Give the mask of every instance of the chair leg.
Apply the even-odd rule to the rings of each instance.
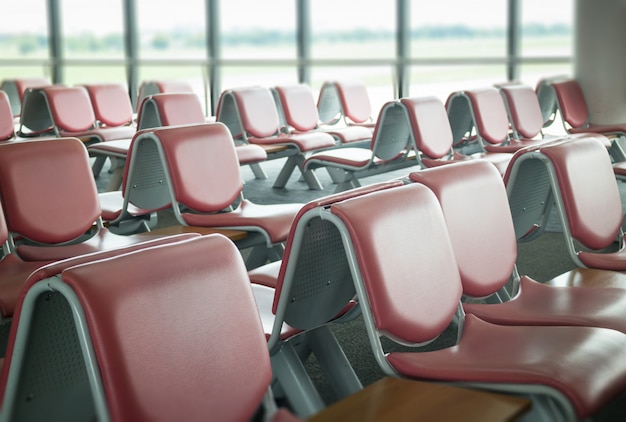
[[[314,172],[311,170],[303,171],[303,164],[306,158],[301,154],[296,154],[288,157],[275,182],[273,186],[275,188],[283,188],[291,176],[295,168],[299,168],[309,188],[313,190],[323,190],[323,187]]]
[[[362,389],[363,386],[340,345],[335,336],[328,326],[326,325],[307,333],[308,343],[326,377],[331,381],[330,384],[337,398],[340,399],[348,396]]]
[[[253,173],[256,179],[262,180],[267,179],[267,176],[263,169],[260,165],[259,163],[252,163],[254,164],[249,164],[249,166]]]
[[[302,362],[289,342],[282,344],[278,352],[271,356],[271,363],[274,376],[281,388],[294,411],[298,416],[304,418],[308,417],[324,408],[325,404],[306,371]]]

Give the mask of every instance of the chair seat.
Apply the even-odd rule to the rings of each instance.
[[[188,225],[210,227],[237,228],[241,228],[254,231],[258,228],[265,230],[269,237],[272,243],[284,242],[287,238],[292,223],[295,216],[302,206],[302,204],[283,204],[263,205],[255,204],[247,200],[243,200],[239,207],[235,210],[231,212],[208,214],[203,214],[183,213],[183,218]]]
[[[138,244],[150,239],[154,239],[154,236],[149,234],[141,235],[125,236],[114,234],[105,228],[101,228],[96,235],[84,242],[77,244],[47,246],[25,245],[21,245],[17,246],[17,253],[23,260],[31,261],[59,260],[81,255]]]
[[[126,158],[127,155],[132,142],[132,138],[124,138],[126,139],[111,140],[111,141],[94,144],[88,147],[88,151],[93,154],[93,153],[124,158]]]
[[[263,138],[253,137],[249,137],[248,141],[253,144],[262,145],[286,144],[290,145],[293,144],[302,152],[314,151],[320,149],[333,147],[336,143],[334,139],[330,134],[321,132],[310,132],[312,133],[294,134],[283,134],[276,136]]]
[[[598,252],[582,251],[578,252],[578,257],[583,264],[588,267],[609,270],[622,271],[626,271],[626,246],[623,245],[620,249],[614,252]]]
[[[252,289],[259,312],[266,337],[268,340],[272,332],[275,316],[272,311],[272,305],[274,301],[275,290],[273,288],[256,284],[252,284]],[[284,339],[292,337],[302,331],[292,327],[285,323],[283,323],[281,331],[280,338]]]
[[[614,329],[626,333],[626,321],[623,310],[626,309],[626,295],[623,288],[609,288],[593,289],[593,294],[589,294],[588,290],[582,287],[561,287],[545,285],[523,275],[520,281],[520,293],[513,299],[504,303],[492,304],[484,304],[468,303],[464,304],[465,311],[491,323],[505,325],[555,325],[594,326]]]
[[[424,379],[473,383],[487,383],[527,385],[531,392],[533,385],[550,386],[559,391],[571,401],[579,419],[583,419],[593,414],[611,398],[620,393],[624,383],[623,376],[626,366],[625,359],[596,359],[597,351],[602,351],[602,356],[621,356],[626,345],[626,336],[616,331],[602,328],[548,326],[544,327],[504,326],[487,323],[468,313],[465,323],[463,335],[458,344],[452,347],[431,352],[415,353],[392,352],[388,356],[389,363],[403,376]]]
[[[248,273],[251,283],[265,286],[273,288],[276,288],[277,282],[282,261],[278,260],[280,261],[275,261],[254,269],[250,270]]]
[[[373,132],[373,126],[369,128],[362,126],[347,126],[347,127],[323,129],[328,133],[337,138],[338,138],[341,144],[347,144],[371,139]]]
[[[552,141],[551,137],[550,139],[512,139],[506,144],[501,144],[497,145],[489,144],[485,145],[485,149],[490,152],[497,153],[507,153],[511,154],[516,152],[521,149],[534,146],[539,146]]]
[[[262,147],[257,145],[250,144],[248,145],[237,145],[235,149],[236,151],[239,162],[242,165],[257,163],[267,160],[267,155],[266,151]]]
[[[367,167],[372,160],[373,155],[371,150],[362,148],[339,148],[331,150],[316,153],[310,156],[305,162],[305,166],[309,163],[316,162],[329,163],[351,169],[358,169]]]
[[[507,153],[482,153],[480,152],[469,155],[465,155],[455,152],[452,158],[433,159],[423,156],[420,161],[428,168],[436,167],[447,164],[480,159],[491,162],[503,177],[511,160],[512,155]]]
[[[124,201],[122,191],[116,191],[104,192],[98,194],[102,211],[102,219],[105,221],[112,221],[119,217],[123,208],[123,199]],[[150,210],[145,210],[135,206],[129,202],[127,210],[131,216],[138,216],[148,214],[152,211]]]
[[[136,132],[136,128],[132,126],[122,126],[118,127],[96,128],[80,132],[76,132],[60,131],[59,136],[62,137],[94,137],[99,138],[102,142],[123,139],[129,139],[133,137]]]

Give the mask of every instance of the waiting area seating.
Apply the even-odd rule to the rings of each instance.
[[[75,138],[56,138],[8,143],[0,145],[0,191],[8,228],[11,234],[9,241],[9,251],[28,261],[57,260],[102,250],[112,249],[141,242],[151,238],[144,235],[123,236],[113,233],[103,224],[101,207],[86,148],[82,142]]]
[[[582,88],[576,79],[569,79],[557,80],[550,82],[549,86],[554,92],[557,107],[564,127],[567,132],[572,134],[589,133],[602,134],[610,139],[610,151],[614,161],[619,162],[626,160],[626,123],[620,122],[613,124],[597,124],[589,121],[589,112],[586,100]]]
[[[626,267],[624,236],[622,229],[624,213],[610,157],[601,141],[589,136],[566,142],[557,142],[519,154],[511,163],[510,173],[505,177],[517,238],[523,240],[530,240],[541,234],[545,228],[548,216],[554,204],[559,216],[569,255],[577,266],[624,271]],[[615,242],[620,245],[614,247]]]
[[[491,324],[470,313],[464,314],[461,303],[463,288],[451,241],[447,234],[445,218],[434,193],[423,185],[413,184],[350,199],[333,205],[321,217],[336,225],[345,238],[346,251],[356,283],[357,296],[374,356],[380,367],[390,376],[446,382],[530,397],[533,402],[529,417],[533,420],[583,420],[593,415],[624,391],[626,384],[626,362],[614,357],[622,355],[626,340],[624,334],[612,329],[574,326],[508,326]],[[419,347],[431,343],[455,320],[458,331],[457,341],[450,346],[421,352]],[[409,347],[404,351],[386,352],[385,345],[388,340]]]
[[[10,348],[2,373],[2,420],[59,420],[168,421],[181,418],[185,420],[251,420],[262,404],[266,420],[296,420],[291,414],[279,415],[269,387],[272,373],[268,351],[251,287],[238,251],[228,239],[218,234],[145,249],[132,253],[69,268],[29,287],[19,308],[19,324],[12,332]],[[37,371],[43,365],[48,371]]]
[[[26,91],[21,114],[18,135],[26,137],[40,136],[75,137],[80,139],[87,144],[118,139],[127,139],[132,137],[136,130],[133,126],[100,127],[87,89],[82,86],[69,87],[53,85],[46,87],[30,89]]]
[[[160,209],[171,206],[177,222],[182,225],[241,230],[247,232],[247,236],[236,243],[241,248],[253,247],[253,251],[246,262],[252,268],[274,260],[280,259],[293,219],[302,205],[297,203],[262,205],[253,203],[243,197],[243,182],[233,140],[226,126],[220,123],[205,123],[196,125],[164,127],[141,131],[133,141],[133,156],[127,169],[136,168],[138,181],[142,178],[147,182],[143,184],[135,182],[125,187],[124,198],[130,199],[129,195],[136,195],[133,202],[143,209]],[[145,180],[146,175],[161,175],[155,179]]]
[[[268,159],[287,158],[281,171],[274,183],[274,188],[284,188],[296,167],[300,170],[303,178],[311,189],[321,190],[322,186],[316,176],[312,171],[304,169],[304,163],[306,155],[317,151],[335,147],[336,143],[334,138],[330,134],[321,132],[313,132],[293,134],[283,132],[280,123],[280,116],[270,89],[265,87],[244,87],[224,91],[221,95],[216,116],[217,121],[225,124],[230,131],[234,140],[242,143],[258,145],[266,149]],[[265,174],[255,173],[256,178],[264,178]]]
[[[332,135],[338,141],[338,146],[347,145],[353,146],[357,143],[364,144],[369,144],[372,137],[372,131],[366,127],[353,125],[340,127],[338,125],[332,126],[322,126],[313,93],[308,85],[301,84],[299,85],[279,85],[272,88],[278,108],[284,118],[286,125],[290,128],[290,132],[295,134],[313,131],[318,131]]]
[[[414,97],[410,98],[401,98],[401,103],[406,109],[417,151],[417,158],[422,167],[429,168],[451,163],[471,160],[482,159],[491,162],[503,176],[512,157],[510,153],[477,152],[467,155],[455,150],[453,146],[453,135],[444,104],[437,97]]]
[[[375,125],[374,115],[366,85],[360,81],[352,79],[325,81],[320,89],[317,105],[320,118],[323,123],[329,125],[335,125],[341,122],[346,126],[353,126],[351,125],[363,126],[373,130]]]
[[[138,89],[136,107],[137,110],[139,110],[144,99],[144,98],[155,94],[166,93],[193,93],[193,88],[190,83],[182,80],[170,79],[148,79],[143,81],[142,81]]]
[[[501,176],[486,162],[476,161],[410,173],[410,180],[425,185],[436,195],[443,212],[463,285],[463,295],[469,299],[463,304],[463,310],[491,323],[505,325],[547,325],[592,326],[610,328],[626,333],[626,275],[615,271],[593,270],[582,272],[574,269],[558,276],[559,279],[576,277],[580,279],[580,283],[589,285],[601,278],[612,286],[604,288],[555,287],[552,280],[536,281],[527,275],[519,274],[516,263],[518,257],[516,242],[506,189]],[[470,225],[467,220],[468,215],[472,216]]]
[[[371,142],[370,148],[348,147],[332,149],[318,152],[309,156],[304,163],[304,170],[309,171],[320,168],[325,168],[337,184],[335,193],[360,186],[360,179],[365,177],[419,165],[416,154],[414,141],[406,109],[402,106],[401,101],[389,101],[381,108]]]
[[[4,79],[0,85],[0,89],[6,93],[10,102],[10,106],[13,117],[17,118],[20,116],[25,92],[31,88],[37,88],[51,85],[51,82],[46,78],[18,78],[14,79]]]

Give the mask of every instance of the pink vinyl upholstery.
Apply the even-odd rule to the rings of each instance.
[[[104,126],[121,126],[130,125],[133,120],[133,109],[128,92],[123,84],[87,84],[85,87],[89,95],[97,121]]]
[[[317,107],[324,122],[330,124],[335,124],[342,120],[345,125],[360,125],[373,129],[374,124],[372,108],[367,87],[363,82],[356,80],[333,80],[324,82],[320,90]]]
[[[139,86],[137,100],[137,107],[138,111],[145,97],[156,94],[163,93],[177,93],[181,92],[186,93],[193,93],[193,87],[187,82],[180,80],[144,80]]]
[[[401,101],[407,111],[416,145],[420,155],[420,159],[426,168],[454,162],[476,159],[484,159],[489,161],[497,167],[500,173],[504,174],[511,158],[509,153],[476,153],[469,155],[462,154],[453,150],[453,141],[452,132],[444,104],[437,97],[414,97],[412,98],[402,98]]]
[[[453,319],[462,294],[462,284],[444,216],[434,193],[419,183],[344,201],[331,207],[331,212],[341,219],[349,236],[349,250],[356,258],[360,276],[357,281],[366,297],[360,300],[372,346],[379,363],[386,373],[412,378],[465,383],[493,390],[502,389],[511,393],[550,396],[556,406],[550,410],[566,420],[586,419],[626,389],[626,364],[613,356],[625,345],[626,337],[617,331],[601,328],[549,326],[503,326],[488,323],[471,314],[466,315],[456,344],[427,352],[401,351],[386,354],[375,338],[382,336],[404,344],[426,343],[438,337]]]
[[[586,128],[588,124],[588,111],[584,95],[582,89],[576,80],[570,79],[571,80],[556,81],[552,82],[552,86],[555,91],[561,114],[565,122],[575,129],[579,129]]]
[[[5,209],[8,227],[16,238],[21,237],[33,242],[17,244],[17,253],[26,260],[54,260],[127,245],[146,240],[144,236],[127,236],[115,235],[99,225],[101,213],[97,192],[85,146],[76,138],[59,138],[46,140],[35,140],[5,144],[0,155],[0,192]],[[82,239],[88,232],[92,235],[87,239]]]
[[[3,91],[0,91],[0,141],[4,141],[9,140],[15,138],[15,125],[11,109],[11,106],[8,95]]]
[[[196,94],[189,92],[171,92],[165,93],[155,94],[145,98],[138,117],[139,124],[139,128],[142,129],[159,126],[167,126],[193,124],[202,123],[206,121],[200,100]],[[152,114],[147,117],[147,113]]]

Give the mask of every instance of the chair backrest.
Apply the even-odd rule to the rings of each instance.
[[[305,132],[313,130],[317,128],[319,121],[319,117],[313,94],[309,86],[301,84],[299,85],[283,85],[274,87],[279,99],[281,108],[284,115],[286,124],[298,131]]]
[[[82,142],[75,138],[46,139],[11,143],[0,146],[0,193],[5,209],[8,226],[10,230],[36,242],[51,244],[67,242],[77,238],[89,230],[99,218],[101,214],[97,190],[86,149]]]
[[[240,121],[241,127],[247,136],[262,138],[273,136],[278,134],[280,130],[280,121],[278,112],[273,97],[269,88],[263,87],[250,87],[248,88],[240,88],[232,90],[232,98],[235,103]]]
[[[372,120],[372,109],[368,91],[366,85],[360,81],[354,80],[334,80],[344,116],[352,122],[357,123],[364,123]]]
[[[43,134],[54,133],[54,124],[49,107],[46,96],[42,88],[30,88],[25,91],[21,110],[19,128],[19,135],[24,136],[37,136]]]
[[[30,88],[35,88],[52,85],[47,78],[19,78],[17,79],[11,79],[3,80],[0,89],[6,92],[9,98],[12,114],[16,117],[20,115],[25,92]]]
[[[505,101],[514,136],[517,138],[524,138],[531,139],[541,135],[544,122],[539,101],[535,92],[532,87],[525,85],[517,84],[501,85],[500,90]]]
[[[3,141],[11,139],[15,137],[15,124],[8,95],[3,91],[0,90],[0,141]]]
[[[472,114],[474,118],[474,122],[478,136],[483,140],[491,144],[498,145],[507,141],[509,133],[509,122],[505,106],[501,95],[496,87],[487,87],[474,89],[464,91],[471,105]]]
[[[375,157],[385,161],[399,158],[407,153],[414,148],[414,142],[410,124],[406,109],[399,100],[390,101],[383,105],[378,116],[372,137],[371,144],[371,149]]]
[[[338,315],[355,296],[354,285],[341,235],[336,226],[321,218],[316,209],[325,208],[344,200],[403,185],[402,181],[396,180],[369,185],[327,196],[311,201],[304,205],[295,217],[285,246],[274,297],[273,310],[279,323],[286,322],[289,326],[300,329],[310,329],[328,322]],[[269,341],[271,349],[281,330],[275,329]]]
[[[93,108],[96,119],[102,125],[111,127],[129,125],[133,119],[133,109],[129,94],[124,84],[111,83],[109,84],[88,84],[84,85],[88,92]]]
[[[556,96],[558,107],[565,125],[574,128],[585,128],[588,124],[588,110],[584,94],[580,85],[575,79],[569,79],[567,80],[560,80],[552,82],[551,85],[554,90]]]
[[[456,145],[471,137],[474,129],[474,122],[472,114],[471,105],[468,98],[463,94],[463,90],[450,93],[446,100],[445,105],[449,121],[453,136],[453,145]]]
[[[68,87],[64,86],[49,86],[41,89],[46,99],[54,126],[56,127],[57,132],[83,132],[94,128],[97,124],[93,106],[86,88],[81,86]]]
[[[540,105],[543,121],[544,121],[543,126],[546,127],[550,126],[555,120],[558,108],[556,95],[551,85],[552,82],[561,79],[568,79],[567,76],[562,75],[560,76],[556,76],[539,79],[536,85],[535,90]]]
[[[187,82],[180,80],[145,80],[139,86],[137,100],[137,110],[138,110],[144,98],[151,95],[162,93],[173,93],[184,92],[189,93],[193,92],[193,87]]]
[[[444,104],[437,97],[413,97],[411,98],[402,98],[401,102],[406,109],[409,117],[414,139],[419,152],[430,158],[435,159],[444,157],[450,153],[452,149],[452,132]]]
[[[378,332],[407,344],[418,344],[428,342],[438,337],[453,319],[460,302],[462,287],[451,242],[448,236],[444,217],[435,195],[427,188],[419,184],[411,184],[393,189],[389,189],[337,203],[331,207],[331,212],[340,219],[345,227],[343,231],[348,238],[349,252],[356,266],[353,270],[358,284],[359,302],[364,309],[364,315],[371,314],[372,322]]]
[[[205,123],[203,124],[161,128],[146,132],[143,136],[150,137],[158,142],[167,166],[169,181],[175,201],[195,211],[206,213],[218,212],[227,208],[239,197],[243,189],[243,182],[233,140],[231,135],[226,126],[220,123]]]
[[[621,232],[623,212],[619,191],[612,168],[610,158],[603,144],[595,138],[588,137],[549,145],[541,149],[541,154],[549,159],[554,169],[553,179],[555,192],[558,196],[567,220],[564,224],[568,227],[572,237],[587,248],[597,250],[610,246]]]
[[[144,98],[138,118],[138,128],[143,129],[156,127],[182,125],[204,123],[206,120],[200,100],[195,93],[184,92],[178,93],[166,93],[154,94]]]
[[[267,344],[244,264],[236,247],[223,236],[213,235],[142,250],[66,269],[60,277],[49,278],[47,283],[38,283],[30,288],[24,299],[3,409],[6,419],[39,419],[68,420],[73,418],[122,421],[141,420],[201,420],[209,416],[218,420],[250,420],[258,409],[271,381],[271,369]],[[32,316],[49,316],[57,327],[50,335],[50,322]],[[38,363],[44,365],[48,370],[31,377]],[[38,392],[29,401],[21,398],[34,389]],[[70,355],[78,356],[71,362]]]
[[[316,104],[320,120],[324,124],[333,125],[339,122],[342,117],[342,109],[336,85],[333,81],[325,81],[322,85],[319,92],[318,99]]]
[[[477,298],[490,296],[504,286],[511,278],[517,257],[517,245],[506,191],[501,175],[493,165],[484,160],[473,160],[411,173],[410,180],[425,185],[435,193],[442,208],[449,234],[454,250],[465,294]]]

